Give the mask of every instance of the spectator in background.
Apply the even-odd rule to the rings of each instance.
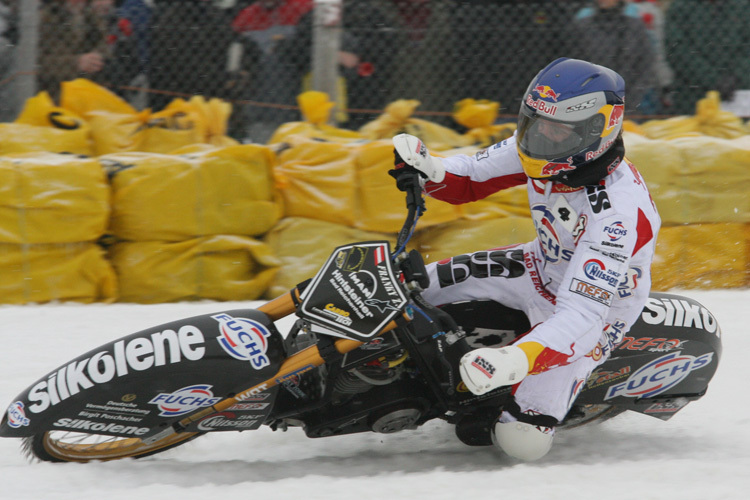
[[[12,98],[10,88],[11,78],[16,59],[16,47],[19,37],[17,11],[17,2],[14,0],[0,0],[0,122],[6,122],[14,119],[17,112],[16,107],[16,103],[10,102]]]
[[[87,0],[52,0],[45,3],[41,10],[39,32],[39,68],[37,77],[38,89],[48,92],[56,101],[59,97],[61,82],[81,77],[90,79],[101,83],[102,72],[108,59],[112,53],[99,19]]]
[[[666,55],[664,39],[664,12],[663,3],[669,3],[655,0],[630,0],[630,5],[627,11],[633,10],[635,15],[641,18],[646,28],[654,48],[655,62],[655,72],[658,89],[652,95],[645,98],[649,100],[642,105],[644,109],[654,109],[657,114],[661,113],[671,105],[668,92],[673,80],[673,73],[666,59]]]
[[[674,73],[674,81],[671,94],[672,106],[670,111],[675,114],[691,115],[695,113],[695,103],[711,90],[719,90],[723,101],[730,101],[737,89],[750,89],[750,0],[672,0],[665,17],[665,39],[667,59]]]
[[[574,21],[575,43],[572,50],[572,57],[586,60],[613,69],[624,78],[627,90],[626,113],[633,114],[652,114],[656,112],[655,101],[658,86],[655,73],[655,56],[654,47],[645,26],[635,10],[628,12],[628,3],[621,0],[595,0],[591,7],[579,11]]]
[[[252,3],[238,12],[232,21],[231,27],[245,39],[255,44],[260,49],[260,60],[257,65],[255,86],[248,97],[253,100],[269,104],[296,105],[296,97],[301,88],[296,68],[295,59],[310,58],[311,46],[306,47],[302,53],[284,53],[290,40],[294,37],[300,19],[313,9],[313,0],[261,0]],[[248,106],[242,111],[248,118],[248,137],[255,142],[265,142],[280,124],[299,119],[299,113],[295,110],[272,107]]]
[[[339,53],[339,69],[345,88],[343,99],[346,108],[357,109],[378,110],[372,113],[352,112],[338,116],[340,125],[352,129],[356,129],[375,118],[387,103],[394,77],[393,73],[394,55],[399,47],[405,43],[404,35],[398,31],[396,21],[392,16],[388,16],[378,5],[368,0],[343,0],[342,30],[341,49]],[[304,91],[309,88],[311,52],[313,30],[312,11],[301,18],[295,36],[284,46],[283,53],[288,64],[295,67],[297,80]]]
[[[159,111],[177,97],[201,95],[207,98],[216,97],[231,101],[243,98],[257,75],[253,74],[259,57],[257,48],[250,40],[243,40],[233,31],[223,10],[208,0],[156,0],[149,27],[149,57],[148,76],[151,89],[150,105],[154,111]],[[235,110],[231,116],[228,135],[243,140],[245,132],[241,114]]]

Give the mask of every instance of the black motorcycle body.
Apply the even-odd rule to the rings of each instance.
[[[361,242],[337,248],[316,276],[283,296],[256,309],[221,311],[168,323],[138,332],[93,350],[48,373],[14,398],[0,424],[1,437],[23,438],[27,450],[39,459],[54,461],[86,461],[148,456],[184,443],[207,432],[252,430],[266,424],[275,430],[300,426],[310,438],[365,432],[389,433],[417,427],[436,417],[455,425],[458,438],[469,445],[489,445],[491,426],[510,397],[510,386],[477,397],[460,380],[458,366],[461,356],[475,347],[505,345],[531,328],[524,314],[490,301],[468,301],[437,308],[424,301],[419,292],[429,284],[420,253],[402,250],[415,215],[415,195],[399,239],[401,247],[392,254],[387,241]],[[720,327],[712,314],[692,298],[653,292],[638,320],[584,384],[562,428],[585,424],[631,410],[666,420],[690,402],[703,396],[718,366],[721,353]],[[290,331],[282,335],[274,322],[292,314],[298,317]],[[606,355],[594,349],[590,356]]]

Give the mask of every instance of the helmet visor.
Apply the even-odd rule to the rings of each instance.
[[[522,106],[518,124],[518,147],[525,155],[537,159],[554,160],[579,153],[595,140],[599,140],[599,134],[591,135],[594,131],[590,130],[591,120],[589,119],[578,122],[561,122],[552,120]]]

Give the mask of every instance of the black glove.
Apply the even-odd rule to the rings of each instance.
[[[406,192],[419,184],[419,176],[426,178],[426,175],[412,166],[406,163],[394,148],[394,169],[389,170],[388,174],[393,177],[396,181],[397,186],[400,191]]]

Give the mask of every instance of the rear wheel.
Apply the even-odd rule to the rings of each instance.
[[[127,458],[139,458],[159,453],[186,443],[198,437],[204,433],[177,433],[150,444],[146,444],[139,438],[133,438],[62,431],[48,431],[24,439],[23,447],[28,454],[41,460],[55,462],[86,462],[94,460],[106,461]]]

